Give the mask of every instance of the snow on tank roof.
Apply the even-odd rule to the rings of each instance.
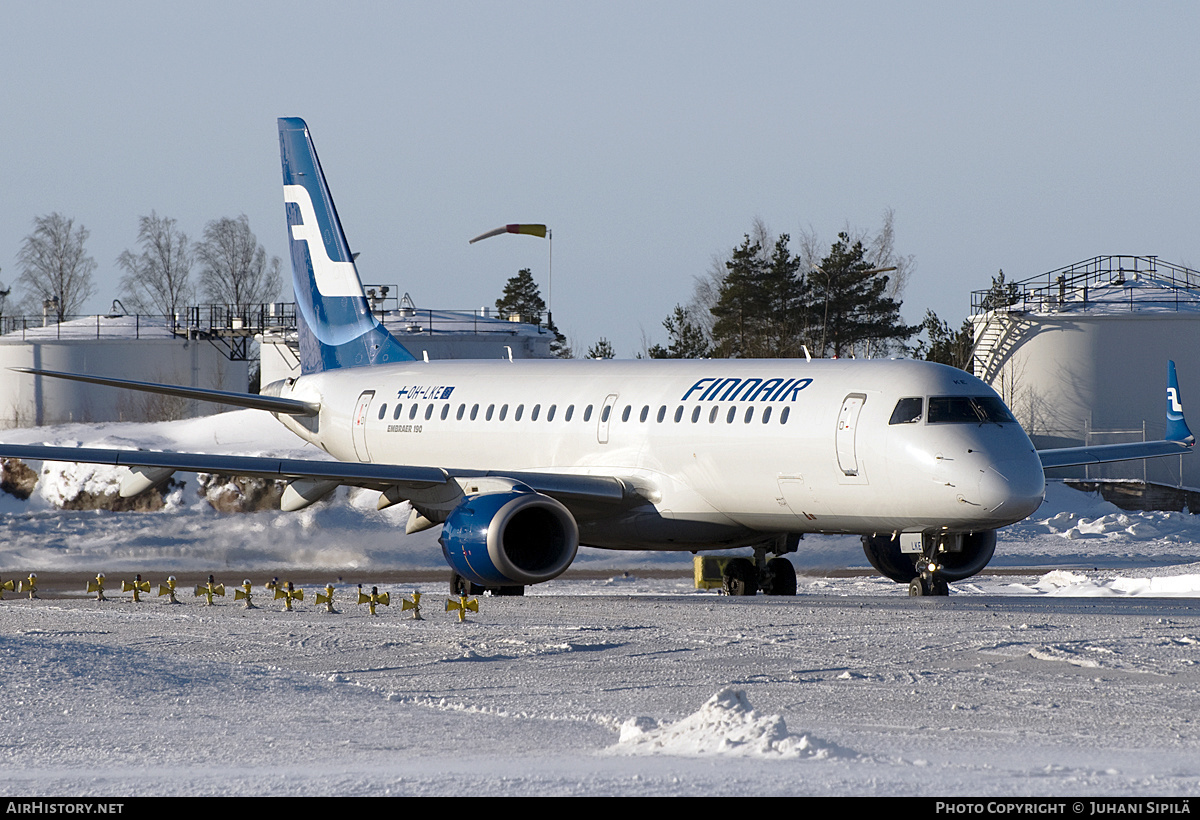
[[[129,315],[115,316],[94,315],[72,319],[59,323],[51,323],[47,325],[33,324],[22,326],[0,336],[0,344],[17,344],[33,341],[80,341],[102,339],[169,339],[178,337],[172,324],[167,321],[166,317]]]
[[[1200,312],[1200,291],[1182,288],[1144,273],[1137,277],[1066,289],[1060,293],[1047,288],[1038,294],[1041,298],[1031,298],[1010,308],[1041,315],[1069,313],[1107,314]]]

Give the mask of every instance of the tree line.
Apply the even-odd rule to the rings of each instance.
[[[920,323],[908,325],[901,315],[901,292],[915,268],[915,258],[896,251],[893,211],[887,210],[879,230],[873,233],[845,229],[827,247],[811,229],[794,239],[787,233],[775,235],[759,219],[729,253],[715,258],[706,275],[696,277],[690,301],[678,303],[662,323],[668,338],[666,344],[645,343],[641,358],[757,358],[910,356],[969,369],[973,334],[968,319],[956,330],[929,309]],[[502,315],[520,314],[526,321],[539,322],[545,307],[528,268],[509,280],[496,304]],[[587,349],[584,358],[612,358],[616,351],[604,337]],[[549,329],[555,334],[554,355],[569,358],[577,354],[547,318]],[[999,304],[1013,286],[1005,284],[1002,274],[992,282]]]
[[[277,300],[283,283],[281,258],[269,256],[252,231],[247,216],[217,218],[207,223],[201,238],[193,242],[174,219],[152,213],[138,219],[137,247],[123,251],[115,262],[123,273],[120,284],[120,302],[134,313],[173,316],[193,302],[199,292],[207,302],[241,308]],[[85,248],[90,231],[70,217],[57,212],[34,218],[32,231],[24,239],[17,257],[19,274],[14,286],[20,291],[19,310],[25,313],[51,312],[59,323],[82,310],[85,302],[95,293],[93,276],[98,264]]]

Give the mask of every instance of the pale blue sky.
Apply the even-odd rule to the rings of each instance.
[[[532,237],[505,236],[468,246],[468,238],[508,222],[545,222],[554,230],[554,311],[557,324],[582,348],[607,335],[623,358],[641,349],[643,333],[665,342],[661,322],[717,255],[736,245],[758,216],[776,233],[811,228],[829,243],[843,226],[874,230],[887,207],[895,210],[898,250],[917,259],[903,312],[916,322],[928,306],[955,324],[968,313],[970,290],[986,287],[1000,267],[1014,280],[1099,254],[1156,254],[1168,261],[1200,266],[1195,195],[1200,188],[1200,5],[1193,2],[745,2],[293,2],[55,2],[8,4],[0,44],[0,282],[16,281],[16,253],[35,216],[59,210],[87,226],[99,271],[90,310],[105,311],[118,291],[117,254],[135,244],[138,217],[155,209],[198,238],[207,220],[244,213],[269,252],[285,257],[285,234],[275,118],[300,115],[310,126],[365,282],[396,283],[422,306],[469,309],[493,304],[509,275],[531,266],[546,296],[547,243]]]

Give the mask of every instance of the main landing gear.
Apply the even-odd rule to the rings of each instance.
[[[494,587],[485,587],[471,582],[452,571],[450,582],[450,594],[456,596],[482,595],[486,591],[490,591],[493,596],[523,596],[526,588],[522,585]]]
[[[783,536],[778,541],[766,546],[755,546],[753,559],[742,557],[729,559],[722,573],[722,588],[725,594],[733,596],[753,596],[760,590],[767,595],[796,596],[797,584],[795,570],[790,561],[783,557],[783,553],[796,551],[799,536]],[[776,557],[767,559],[767,552],[776,552]]]

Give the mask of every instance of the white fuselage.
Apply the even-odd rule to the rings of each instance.
[[[496,471],[561,472],[618,477],[636,487],[647,503],[640,511],[608,521],[601,516],[579,521],[585,544],[621,548],[645,547],[690,549],[746,543],[770,533],[970,532],[997,528],[1022,519],[1038,508],[1044,492],[1043,470],[1032,443],[1017,422],[929,423],[927,418],[895,424],[891,417],[899,399],[909,397],[996,396],[990,388],[964,371],[924,362],[901,360],[813,360],[533,361],[424,361],[335,371],[300,377],[281,394],[321,404],[316,424],[280,417],[290,429],[342,460]]]

